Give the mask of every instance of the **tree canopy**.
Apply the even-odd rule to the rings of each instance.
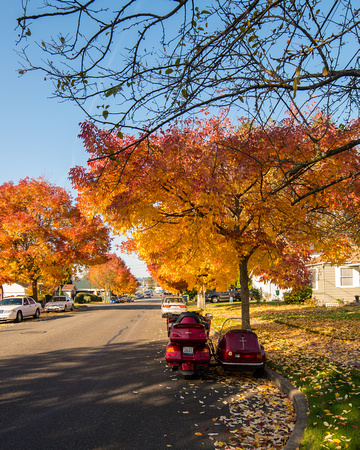
[[[138,138],[142,139],[179,117],[186,117],[204,108],[230,106],[238,116],[243,115],[265,126],[270,119],[281,120],[289,106],[293,104],[294,118],[305,125],[310,125],[302,114],[304,104],[314,102],[324,115],[339,123],[346,123],[359,114],[359,6],[356,0],[339,0],[332,2],[325,0],[210,0],[206,3],[194,0],[160,0],[153,2],[136,0],[118,1],[91,0],[80,2],[76,0],[34,1],[23,0],[23,16],[17,18],[20,29],[19,42],[23,43],[23,66],[19,71],[21,75],[30,70],[41,70],[54,84],[54,96],[76,102],[90,118],[106,124],[107,128],[117,127],[120,137],[131,129],[140,133]],[[354,146],[359,143],[359,139],[347,145]]]
[[[346,257],[353,243],[359,238],[357,224],[359,196],[359,184],[356,176],[359,172],[358,151],[352,148],[324,160],[315,158],[359,136],[360,124],[359,120],[346,127],[338,127],[320,113],[308,118],[311,134],[319,136],[315,144],[307,132],[292,116],[280,123],[272,122],[266,127],[256,127],[245,118],[233,123],[224,116],[189,120],[152,135],[147,141],[137,145],[137,158],[131,158],[131,142],[137,139],[133,136],[125,136],[121,140],[114,131],[100,130],[92,123],[83,123],[81,136],[90,157],[87,168],[77,167],[71,170],[72,181],[80,193],[79,205],[91,215],[96,209],[119,234],[128,234],[132,239],[129,244],[145,261],[154,265],[158,274],[173,282],[187,282],[189,289],[203,285],[199,275],[208,275],[210,288],[235,281],[239,273],[242,291],[243,317],[248,318],[248,290],[249,272],[277,282],[280,286],[287,287],[308,282],[306,264],[312,251],[321,252],[333,261]],[[302,163],[311,159],[315,161],[311,167],[303,171]],[[125,144],[128,149],[119,153],[117,149]],[[103,159],[102,155],[112,155],[111,159]]]
[[[62,188],[56,186],[41,178],[37,179],[24,178],[16,185],[12,182],[7,182],[0,186],[0,260],[1,278],[7,277],[11,281],[18,281],[32,284],[34,298],[37,299],[37,284],[39,279],[48,285],[55,285],[76,272],[77,268],[103,262],[110,245],[109,231],[97,214],[87,218],[81,214],[79,209],[73,205],[70,195]]]
[[[135,277],[133,276],[123,260],[115,254],[108,254],[107,259],[104,263],[92,266],[89,270],[89,279],[91,283],[105,290],[109,294],[112,292],[118,295],[123,294],[134,294],[139,284]]]

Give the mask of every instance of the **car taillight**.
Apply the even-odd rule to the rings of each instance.
[[[171,345],[167,347],[166,351],[166,355],[170,356],[174,356],[176,353],[177,351],[178,353],[178,348],[174,346],[171,346]]]
[[[197,354],[197,358],[202,359],[200,360],[205,360],[209,361],[210,359],[210,353],[209,348],[205,347],[198,353]]]
[[[261,359],[261,354],[259,353],[244,353],[240,356],[242,356],[242,358],[247,359],[259,359],[261,361],[262,357]]]

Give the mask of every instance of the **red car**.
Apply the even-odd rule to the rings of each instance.
[[[259,377],[263,376],[266,364],[266,356],[264,348],[259,342],[256,334],[252,331],[248,329],[242,329],[242,319],[236,318],[229,318],[224,322],[220,334],[216,354],[217,360],[226,368],[236,369],[250,371],[254,372],[255,376]]]

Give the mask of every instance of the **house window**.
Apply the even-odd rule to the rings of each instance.
[[[353,269],[344,267],[341,267],[340,270],[340,285],[343,286],[353,286]]]
[[[336,274],[336,287],[341,287],[345,288],[354,287],[360,287],[359,267],[337,267],[335,272]]]

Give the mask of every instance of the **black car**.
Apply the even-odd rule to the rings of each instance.
[[[234,302],[235,301],[241,302],[241,298],[240,291],[236,289],[230,289],[224,292],[219,292],[214,289],[209,291],[206,295],[206,301],[208,301],[212,303],[225,302],[230,302],[231,297],[232,298]]]

